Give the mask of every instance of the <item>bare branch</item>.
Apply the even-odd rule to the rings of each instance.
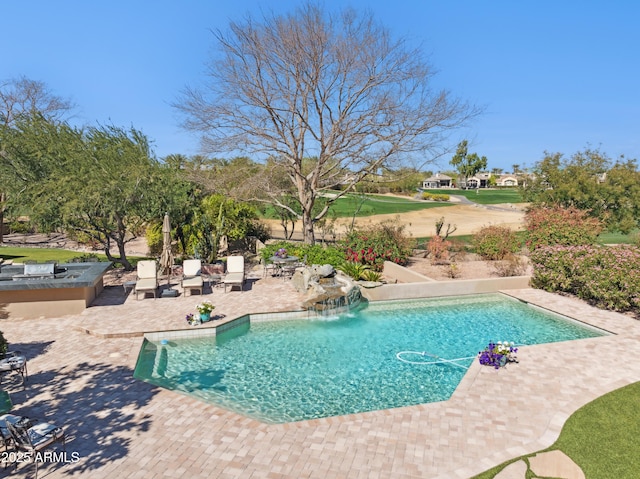
[[[184,127],[203,134],[203,147],[210,153],[225,154],[241,152],[259,159],[271,158],[283,166],[302,208],[303,232],[308,242],[313,242],[313,221],[321,218],[327,210],[312,218],[311,210],[321,190],[342,185],[352,186],[380,168],[398,166],[417,154],[426,157],[437,156],[448,133],[479,114],[479,109],[451,96],[447,91],[432,91],[431,82],[434,73],[419,49],[410,48],[403,39],[397,40],[368,13],[360,14],[348,9],[336,14],[326,13],[313,3],[307,3],[290,15],[265,16],[258,21],[249,16],[242,22],[232,22],[227,32],[213,32],[220,52],[209,65],[207,89],[186,89],[176,106],[185,116]],[[314,168],[305,169],[305,160],[314,158]]]

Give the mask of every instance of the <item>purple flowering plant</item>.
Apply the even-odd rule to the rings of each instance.
[[[200,324],[201,322],[198,316],[198,318],[197,319],[193,313],[188,313],[185,318],[187,322],[189,325],[193,325]]]
[[[276,251],[275,256],[281,258],[286,258],[287,256],[287,250],[284,248],[280,248]]]
[[[497,343],[491,342],[488,345],[484,350],[479,352],[479,360],[480,364],[494,367],[496,369],[506,365],[507,362],[518,362],[517,355],[518,350],[513,342],[504,341],[506,342],[497,341]]]

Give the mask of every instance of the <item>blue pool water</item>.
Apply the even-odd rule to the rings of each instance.
[[[479,351],[491,341],[512,341],[521,346],[599,336],[605,333],[497,294],[477,296],[369,304],[357,312],[335,318],[257,322],[211,337],[183,340],[170,340],[166,345],[145,340],[134,376],[160,386],[179,391],[268,423],[281,423],[398,407],[445,400],[450,397]],[[396,354],[402,351],[424,352],[445,359],[473,357],[458,363],[461,367],[446,363],[429,365],[407,363],[399,360]],[[414,355],[405,357],[418,362],[432,359]]]

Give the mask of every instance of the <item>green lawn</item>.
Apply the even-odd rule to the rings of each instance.
[[[640,230],[636,230],[628,234],[623,234],[619,232],[615,232],[613,233],[607,232],[600,234],[598,238],[598,242],[602,244],[636,244],[638,240],[638,235],[640,235]]]
[[[431,202],[379,195],[348,195],[337,200],[330,209],[329,217],[352,217],[355,213],[357,217],[361,217],[384,214],[398,214],[415,211],[439,207],[453,206],[453,203],[441,202]],[[265,213],[264,217],[273,219],[277,217],[272,208],[268,208]]]
[[[76,258],[81,258],[89,255],[89,254],[71,250],[52,248],[22,247],[5,246],[0,246],[0,258],[7,260],[12,260],[16,263],[22,263],[26,261],[46,262],[51,261],[59,263],[64,263]],[[92,252],[91,256],[98,257],[100,261],[107,261],[106,255],[102,254],[93,254]],[[141,257],[127,257],[128,260],[134,263]]]
[[[46,248],[2,246],[0,249],[0,257],[6,260],[13,260],[14,262],[21,263],[25,261],[32,261],[43,262],[51,260],[59,263],[63,263],[86,254],[76,251],[53,248]],[[106,261],[106,257],[103,253],[97,255],[102,261]]]
[[[598,238],[598,243],[603,244],[637,244],[639,231],[636,231],[626,235],[619,233],[602,233]],[[472,244],[473,235],[457,235],[454,233],[449,238],[454,239],[467,245]],[[416,239],[418,243],[422,248],[429,241],[431,237],[421,237]],[[523,246],[526,240],[526,231],[517,231],[516,234],[521,239]]]
[[[557,441],[545,451],[556,450],[562,451],[581,467],[586,477],[590,479],[636,479],[640,470],[640,421],[639,414],[640,394],[640,381],[602,396],[576,411],[566,422]],[[491,479],[509,464],[534,455],[532,454],[511,460],[477,476],[473,479]]]
[[[384,214],[398,214],[439,207],[452,206],[451,203],[419,201],[407,198],[393,197],[378,195],[368,195],[364,196],[350,195],[336,201],[330,211],[334,215],[338,217],[351,217],[358,208],[357,216],[368,216]]]
[[[455,189],[451,190],[447,189],[432,189],[423,191],[435,194],[445,194],[463,196],[472,201],[479,204],[489,204],[522,203],[523,201],[518,189],[491,189],[469,190],[463,190]]]

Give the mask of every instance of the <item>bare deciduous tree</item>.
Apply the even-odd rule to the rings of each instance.
[[[21,115],[31,115],[35,113],[39,114],[50,120],[60,119],[69,113],[75,106],[71,101],[53,94],[44,83],[23,76],[15,79],[0,81],[0,125],[9,126]]]
[[[208,67],[209,80],[205,89],[187,88],[175,106],[185,114],[185,127],[202,133],[205,151],[213,153],[241,152],[262,159],[268,158],[283,165],[288,182],[302,213],[297,213],[302,220],[305,242],[314,243],[314,222],[326,214],[330,204],[369,174],[384,166],[392,168],[403,163],[410,157],[434,158],[442,147],[445,134],[479,113],[479,109],[451,97],[447,91],[432,90],[431,80],[434,72],[424,60],[422,50],[410,48],[406,41],[393,39],[388,30],[376,22],[370,13],[360,14],[348,9],[332,16],[311,2],[287,15],[267,15],[258,21],[249,15],[242,23],[231,23],[228,32],[213,32],[220,51]],[[283,191],[265,182],[262,188],[252,190],[280,207],[289,208],[281,199]],[[312,209],[322,190],[340,185],[344,188],[331,198],[320,212],[313,214]]]

